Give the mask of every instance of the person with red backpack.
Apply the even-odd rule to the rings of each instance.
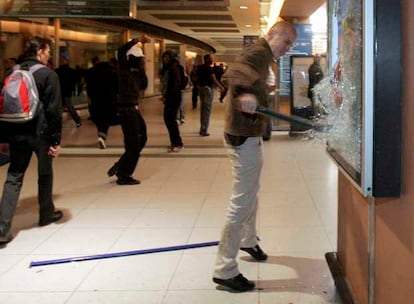
[[[34,38],[27,41],[25,45],[25,58],[20,65],[20,70],[28,70],[32,67],[40,64],[45,66],[36,69],[33,74],[40,102],[39,110],[26,122],[2,122],[1,131],[8,130],[8,138],[10,158],[10,162],[0,202],[0,243],[8,243],[12,238],[10,230],[23,182],[25,172],[29,165],[33,152],[35,153],[38,159],[38,178],[39,226],[44,226],[57,221],[62,218],[63,212],[55,209],[52,194],[53,177],[52,162],[53,158],[58,156],[60,149],[62,122],[62,101],[58,76],[55,72],[46,66],[50,57],[51,43],[48,39]],[[0,82],[0,88],[3,88],[7,77],[14,71],[10,71]]]

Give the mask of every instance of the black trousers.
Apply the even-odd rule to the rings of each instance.
[[[183,146],[182,138],[181,138],[178,125],[176,119],[178,110],[180,106],[181,102],[181,91],[179,91],[169,95],[166,99],[164,109],[164,121],[169,134],[171,146],[177,147],[178,146]]]
[[[124,177],[131,176],[135,170],[142,150],[144,148],[147,141],[147,131],[146,124],[138,109],[132,106],[130,107],[124,107],[118,110],[124,139],[124,145],[125,151],[118,161],[118,168],[117,177]]]
[[[46,217],[53,213],[55,208],[52,198],[53,177],[52,162],[52,158],[48,154],[50,145],[47,141],[35,138],[29,138],[29,139],[16,142],[9,142],[10,163],[7,174],[7,177],[4,185],[2,197],[0,205],[0,224],[10,228],[18,201],[22,186],[25,172],[29,165],[33,152],[37,155],[38,161],[38,193],[39,211],[40,217]]]
[[[194,83],[193,82],[192,95],[192,107],[193,109],[197,107],[198,97],[198,86]]]

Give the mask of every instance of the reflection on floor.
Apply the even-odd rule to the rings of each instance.
[[[271,140],[265,143],[265,166],[262,177],[258,226],[262,246],[270,256],[265,263],[255,263],[241,251],[239,258],[241,272],[248,278],[256,281],[257,289],[251,292],[240,294],[219,290],[211,280],[216,248],[212,247],[36,267],[28,268],[31,261],[63,258],[214,241],[218,240],[225,213],[231,186],[231,169],[222,144],[224,105],[215,100],[209,137],[199,137],[199,108],[191,110],[189,93],[186,93],[187,109],[186,122],[180,126],[185,148],[181,153],[167,153],[168,138],[162,117],[162,104],[158,98],[146,99],[141,108],[148,125],[149,140],[134,176],[143,182],[137,186],[118,186],[113,178],[109,179],[105,173],[122,151],[122,138],[119,125],[110,129],[106,150],[98,150],[96,130],[85,112],[82,127],[77,129],[72,121],[65,116],[64,124],[63,153],[54,163],[55,174],[54,197],[56,206],[65,211],[64,221],[41,228],[38,226],[36,161],[35,156],[26,175],[20,201],[13,224],[14,240],[0,251],[0,303],[80,303],[154,304],[255,303],[340,303],[330,272],[324,258],[324,253],[336,250],[336,221],[337,169],[328,158],[320,141],[289,137],[286,132],[274,132]],[[0,171],[0,183],[4,182],[7,166],[1,166]]]

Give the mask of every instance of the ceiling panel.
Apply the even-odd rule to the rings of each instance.
[[[270,7],[271,0],[208,0],[203,1],[197,0],[138,0],[137,16],[138,20],[165,28],[201,41],[211,46],[216,49],[217,55],[222,54],[236,53],[241,49],[243,41],[243,36],[249,36],[260,35],[260,25],[264,23],[264,18],[260,17],[266,15]],[[305,20],[323,4],[327,0],[286,0],[281,12],[281,16],[288,20]],[[249,8],[247,9],[240,9],[241,3]]]

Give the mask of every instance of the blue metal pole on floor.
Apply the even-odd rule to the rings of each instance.
[[[190,249],[212,246],[215,246],[219,244],[218,240],[212,242],[208,242],[189,244],[155,248],[139,250],[102,254],[75,257],[50,260],[38,261],[33,261],[30,263],[30,267],[44,266],[58,264],[74,262],[86,261],[91,260],[111,258],[135,255],[139,255],[151,253],[155,253],[171,251]]]

